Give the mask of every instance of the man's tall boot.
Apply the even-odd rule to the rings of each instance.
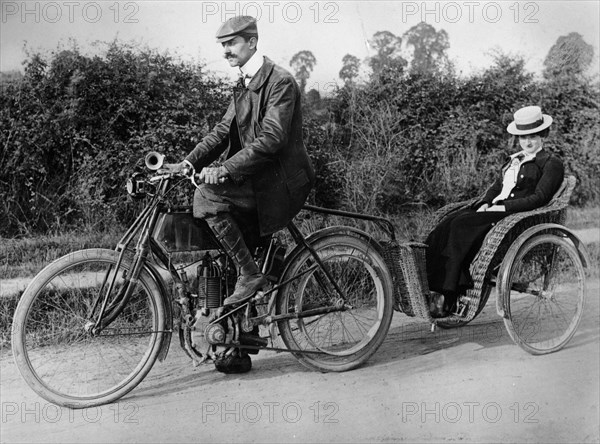
[[[261,288],[268,282],[259,269],[246,245],[241,232],[235,220],[228,213],[220,213],[217,215],[206,219],[208,224],[238,269],[238,277],[233,295],[225,299],[224,305],[230,305],[243,302],[250,298]]]

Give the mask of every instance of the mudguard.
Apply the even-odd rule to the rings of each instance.
[[[384,256],[384,251],[381,244],[371,236],[362,230],[353,227],[343,226],[333,226],[318,230],[311,234],[306,238],[306,242],[310,245],[324,238],[335,235],[343,234],[357,237],[363,239],[373,246],[382,257]],[[293,261],[304,248],[301,244],[296,246],[285,259],[284,270],[278,282],[284,281],[290,265]]]
[[[498,274],[496,287],[497,291],[496,308],[498,315],[504,318],[508,318],[506,313],[507,303],[506,298],[500,294],[500,290],[510,278],[510,273],[512,265],[521,247],[530,239],[540,234],[554,234],[559,237],[568,237],[573,243],[578,253],[583,265],[584,269],[588,269],[591,263],[590,256],[581,240],[570,230],[560,224],[547,223],[536,225],[526,230],[512,243],[502,261]]]

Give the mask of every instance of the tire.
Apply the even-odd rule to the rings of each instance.
[[[581,320],[586,293],[584,268],[577,250],[570,240],[551,234],[542,234],[534,237],[525,242],[516,255],[510,267],[509,277],[501,289],[505,311],[505,326],[514,342],[529,353],[536,355],[554,352],[564,347],[573,336]]]
[[[108,269],[114,270],[118,259],[118,252],[101,249],[89,249],[71,253],[55,261],[39,273],[30,284],[19,301],[13,321],[12,348],[18,369],[29,386],[43,398],[58,405],[73,408],[86,408],[116,401],[137,386],[151,369],[158,356],[165,329],[165,313],[159,287],[146,270],[142,272],[128,302],[116,319],[95,337],[84,329],[90,318],[88,314],[98,293]],[[114,289],[121,288],[124,274],[129,268],[129,262],[123,261],[118,273]],[[93,312],[98,314],[100,303]]]
[[[342,234],[337,234],[314,241],[312,246],[346,296],[346,303],[350,305],[350,309],[309,317],[279,321],[278,326],[283,342],[288,349],[318,352],[309,354],[292,353],[301,363],[311,369],[340,372],[356,368],[369,359],[383,343],[391,322],[393,311],[393,290],[392,281],[383,258],[371,243],[359,238]],[[315,268],[285,285],[279,292],[277,302],[277,314],[287,314],[332,305],[338,297],[336,291],[325,292],[319,281],[326,281],[321,270]],[[284,282],[314,266],[315,262],[309,251],[303,250],[293,258],[280,281]]]

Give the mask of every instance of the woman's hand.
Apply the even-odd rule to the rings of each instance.
[[[482,205],[477,209],[477,212],[505,212],[505,206],[503,205],[494,205],[490,206],[486,203]]]

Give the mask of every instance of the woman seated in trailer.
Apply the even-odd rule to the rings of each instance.
[[[514,113],[514,121],[506,128],[509,133],[518,137],[521,151],[512,155],[501,168],[501,175],[489,189],[481,201],[446,218],[430,233],[426,241],[428,246],[426,258],[429,287],[432,292],[431,311],[433,317],[443,317],[456,310],[458,296],[474,286],[468,269],[486,235],[495,223],[512,213],[532,210],[547,204],[559,188],[564,178],[564,169],[562,161],[554,155],[543,149],[543,143],[548,134],[552,119],[549,115],[543,114],[539,106],[527,106]]]

